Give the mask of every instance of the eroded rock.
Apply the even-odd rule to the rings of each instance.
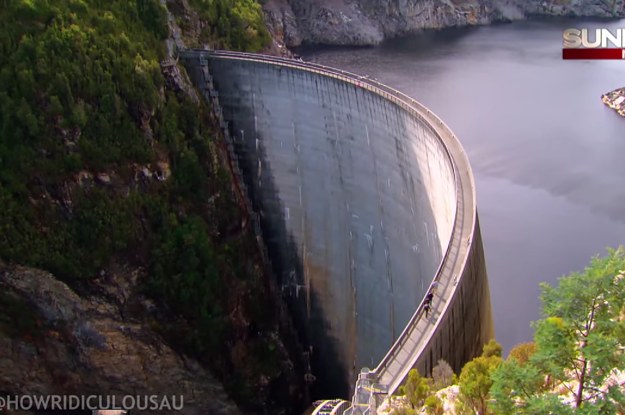
[[[108,303],[100,297],[96,299],[82,297],[47,272],[24,267],[14,267],[0,264],[0,291],[27,306],[38,325],[36,334],[22,335],[8,334],[6,326],[0,325],[0,392],[12,394],[67,394],[128,395],[183,395],[185,409],[176,413],[192,415],[198,414],[233,415],[242,413],[228,398],[217,380],[195,361],[178,355],[152,331],[138,322],[121,319],[115,303]],[[122,298],[128,294],[118,293]]]

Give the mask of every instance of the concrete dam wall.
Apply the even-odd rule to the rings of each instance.
[[[407,99],[365,79],[313,65],[257,55],[191,51],[180,54],[194,83],[206,90],[206,76],[211,77],[254,210],[259,213],[262,230],[276,276],[305,345],[309,346],[312,371],[317,378],[318,392],[347,397],[362,367],[374,368],[382,360],[390,363],[386,378],[405,376],[391,368],[407,362],[427,374],[439,358],[444,358],[458,371],[462,364],[481,351],[481,345],[493,335],[485,267],[475,205],[475,191],[467,159],[452,133],[432,115],[420,114]],[[411,323],[416,330],[418,311],[434,279],[446,271],[448,280],[440,280],[428,328],[419,331],[419,350],[397,361],[397,353],[407,348],[393,346]]]

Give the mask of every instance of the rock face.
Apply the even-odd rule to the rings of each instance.
[[[29,268],[0,265],[0,289],[4,308],[12,310],[21,323],[0,317],[0,394],[79,394],[116,395],[120,398],[126,395],[140,395],[183,396],[184,408],[180,414],[242,414],[235,405],[229,400],[219,382],[196,362],[179,356],[150,329],[137,320],[124,318],[122,304],[133,302],[134,281],[126,282],[111,280],[101,283],[104,296],[82,297],[49,273]],[[143,300],[135,304],[149,310],[150,302]]]
[[[269,0],[264,4],[263,9],[267,26],[274,40],[282,47],[296,47],[302,43],[302,38],[297,26],[296,18],[289,4],[281,0]]]
[[[625,3],[621,0],[552,0],[548,1],[542,0],[526,0],[519,3],[527,15],[547,15],[558,16],[581,17],[623,17],[625,14]]]
[[[337,45],[375,45],[385,39],[403,35],[423,29],[435,29],[449,27],[487,24],[492,22],[518,20],[530,15],[615,17],[625,15],[625,7],[622,1],[581,0],[389,0],[272,0],[264,6],[267,24],[272,32],[285,33],[285,43],[290,47],[298,46],[302,43]]]

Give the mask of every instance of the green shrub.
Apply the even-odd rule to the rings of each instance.
[[[429,415],[444,415],[444,409],[443,402],[435,395],[431,395],[426,398],[425,403],[426,413]]]
[[[528,362],[530,358],[536,351],[536,344],[533,342],[525,342],[527,343],[522,343],[515,346],[510,350],[509,354],[508,359],[514,359],[519,363],[517,364],[523,365]]]
[[[421,408],[424,404],[424,402],[430,392],[430,379],[421,376],[417,369],[411,369],[404,384],[400,389],[401,393],[404,394],[410,403],[412,408],[415,409]]]
[[[218,270],[217,255],[208,235],[204,221],[198,217],[191,217],[180,221],[171,213],[163,222],[162,229],[155,235],[158,239],[151,253],[152,262],[150,266],[151,271],[150,288],[154,295],[165,300],[175,311],[183,316],[195,329],[187,335],[186,343],[195,351],[200,352],[213,349],[218,345],[224,327],[223,316],[219,302],[222,284]]]
[[[203,20],[208,23],[202,34],[202,41],[217,39],[219,48],[239,50],[253,52],[259,52],[270,43],[270,37],[264,23],[261,7],[255,0],[191,0],[191,3],[198,12]]]

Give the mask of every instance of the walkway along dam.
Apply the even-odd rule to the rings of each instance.
[[[484,343],[494,336],[488,285],[476,206],[475,186],[467,157],[451,130],[424,106],[397,91],[372,80],[321,65],[263,55],[217,51],[186,50],[178,53],[195,85],[214,105],[239,166],[242,186],[257,217],[273,270],[310,358],[315,396],[351,398],[351,402],[336,400],[318,402],[314,413],[373,413],[381,398],[397,389],[413,366],[427,375],[440,358],[445,360],[457,371],[469,360],[480,353]],[[434,288],[435,296],[427,318],[422,307],[425,296]]]

